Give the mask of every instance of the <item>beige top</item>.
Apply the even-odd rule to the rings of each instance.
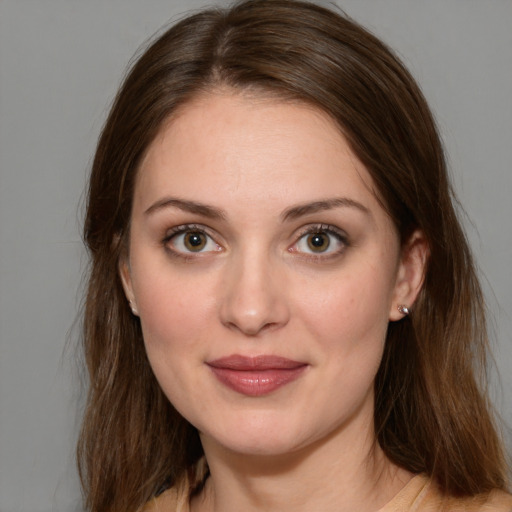
[[[499,490],[493,491],[487,495],[470,498],[445,498],[440,494],[435,485],[427,476],[421,474],[412,478],[408,484],[387,504],[376,512],[512,512],[512,495]],[[153,500],[144,508],[144,512],[190,512],[189,502],[190,486],[188,478],[183,478],[176,486],[166,491],[161,495]]]

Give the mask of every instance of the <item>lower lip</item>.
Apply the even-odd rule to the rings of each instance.
[[[236,392],[249,396],[260,396],[268,394],[296,380],[305,370],[308,365],[303,365],[295,368],[285,369],[249,370],[235,370],[226,368],[210,367],[214,374],[220,382]]]

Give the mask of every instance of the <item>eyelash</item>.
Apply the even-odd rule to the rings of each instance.
[[[334,226],[325,224],[318,224],[314,225],[310,225],[301,231],[293,245],[287,250],[292,253],[298,253],[308,260],[319,261],[329,259],[337,256],[344,252],[345,249],[350,246],[349,240],[345,232]],[[167,231],[162,243],[165,249],[173,256],[179,257],[188,260],[198,256],[203,253],[214,252],[220,251],[221,247],[208,232],[203,226],[195,224],[186,224],[174,227]],[[297,250],[297,246],[306,236],[318,234],[333,236],[342,247],[328,253],[322,252],[315,253]],[[215,251],[191,251],[179,250],[171,246],[170,242],[180,236],[188,233],[197,233],[203,235],[207,238],[206,244],[213,243],[218,247]]]
[[[173,256],[179,257],[188,260],[197,256],[204,252],[213,252],[211,251],[198,251],[196,252],[192,251],[188,252],[179,250],[172,248],[170,242],[180,236],[189,233],[195,233],[203,235],[208,239],[206,243],[213,242],[220,251],[220,246],[215,241],[211,235],[205,230],[203,226],[194,224],[187,224],[174,227],[167,231],[162,243],[167,251]]]
[[[325,224],[319,224],[315,225],[308,225],[300,234],[297,240],[289,250],[291,252],[300,252],[294,248],[306,237],[310,235],[320,234],[333,236],[341,246],[341,247],[333,251],[316,253],[312,252],[301,252],[301,253],[307,260],[317,261],[329,259],[341,255],[350,244],[347,234],[345,232],[334,226]]]

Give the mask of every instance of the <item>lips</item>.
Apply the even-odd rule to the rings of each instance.
[[[292,382],[301,376],[308,366],[306,363],[301,362],[277,356],[267,355],[252,357],[234,355],[207,362],[213,373],[220,382],[229,388],[241,394],[249,396],[260,396],[268,394]]]

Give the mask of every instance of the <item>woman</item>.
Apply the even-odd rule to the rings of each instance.
[[[84,323],[84,342],[91,387],[78,452],[88,511],[359,510],[511,510],[503,451],[477,370],[485,367],[486,338],[482,296],[468,247],[454,210],[439,137],[424,98],[408,72],[381,42],[350,20],[316,5],[286,0],[248,0],[228,10],[208,10],[186,18],[157,39],[132,68],[118,94],[98,144],[91,177],[85,235],[92,259]]]

